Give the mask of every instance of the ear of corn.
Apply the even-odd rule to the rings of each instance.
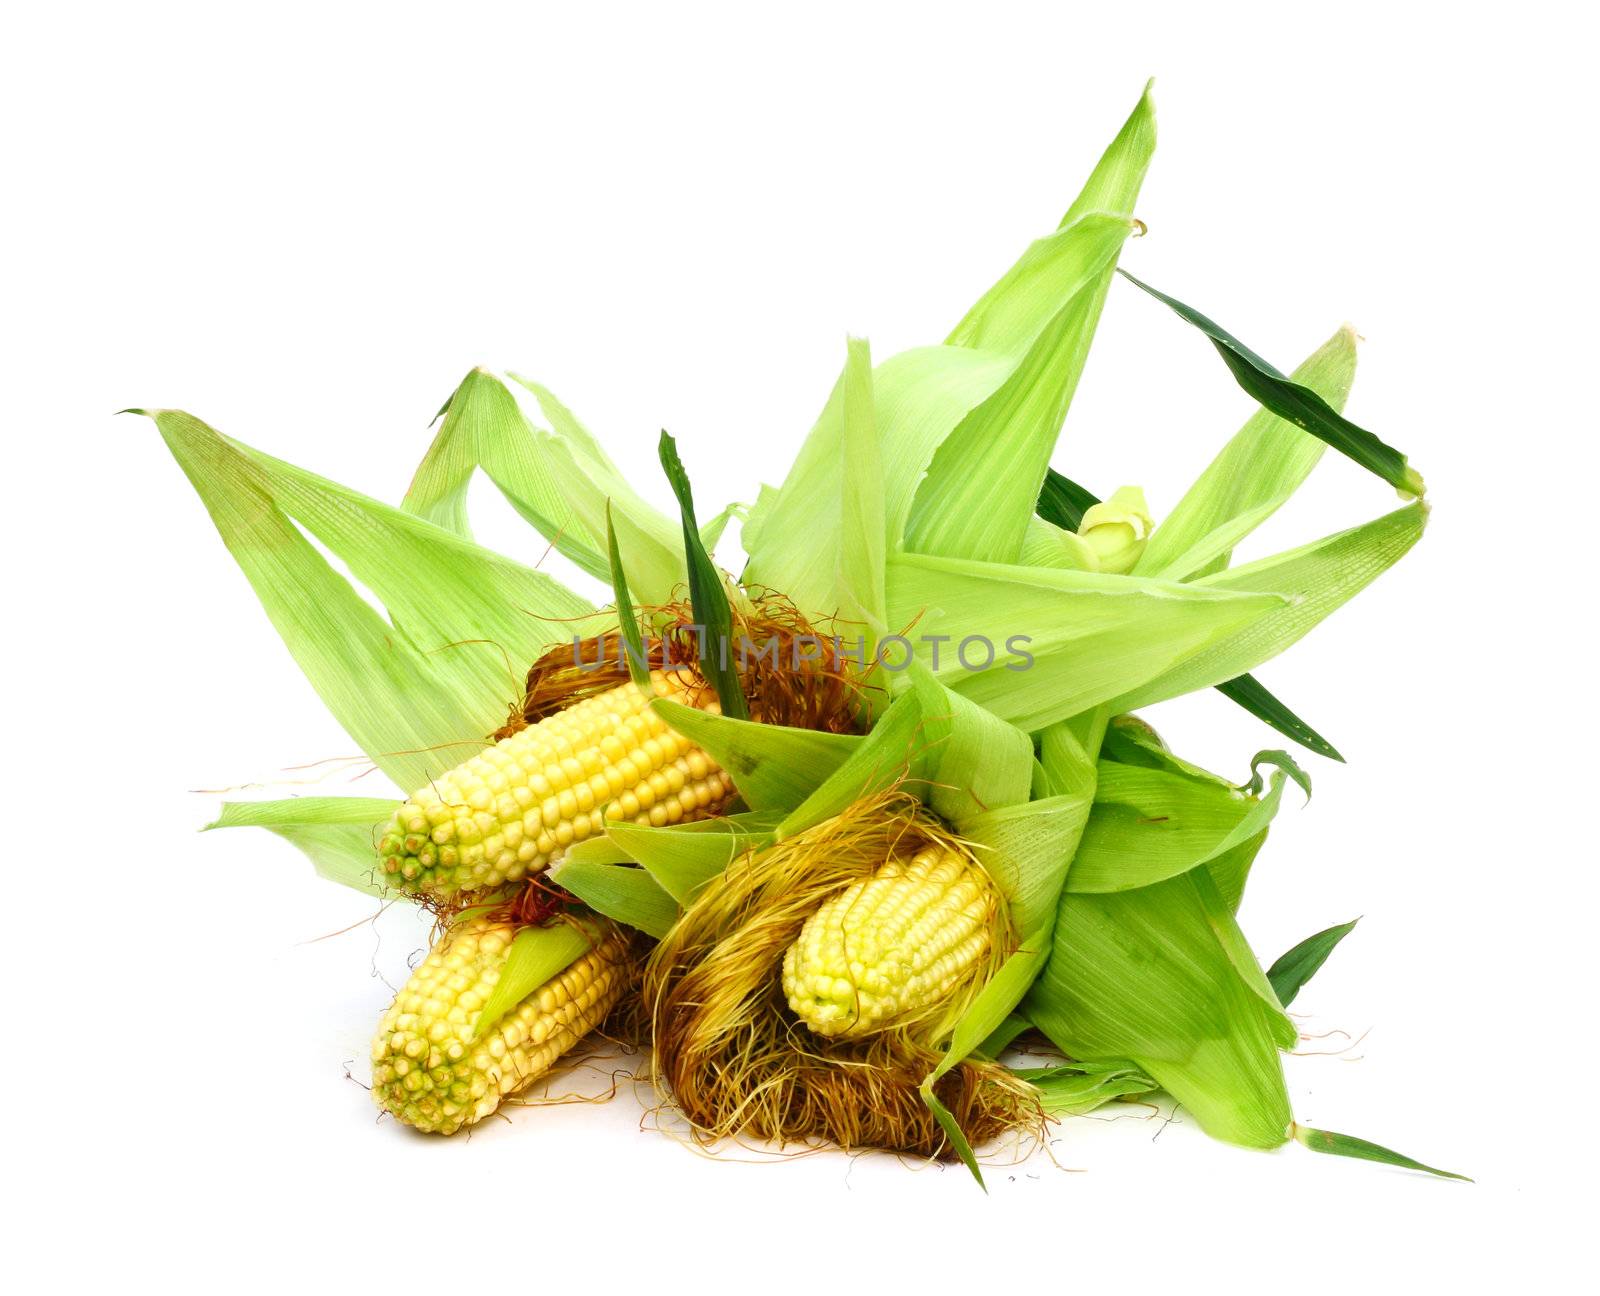
[[[458,924],[419,964],[381,1021],[372,1046],[373,1098],[381,1108],[423,1132],[451,1134],[492,1114],[504,1098],[537,1079],[604,1018],[628,987],[634,972],[624,936],[610,927],[596,946],[520,1002],[480,1036],[474,1033],[479,1016],[506,966],[517,927],[510,921],[479,917]]]
[[[666,726],[641,689],[630,682],[584,700],[498,742],[422,788],[397,809],[378,848],[387,882],[405,891],[443,897],[490,888],[540,872],[575,843],[599,834],[609,819],[659,827],[718,812],[734,794],[731,780],[698,746]],[[689,679],[682,673],[656,671],[650,677],[655,696],[689,703]],[[705,709],[715,709],[715,700],[700,700]]]
[[[856,1038],[928,1018],[988,956],[997,895],[984,870],[962,854],[943,845],[931,845],[907,859],[891,859],[870,876],[834,896],[809,919],[783,958],[782,984],[791,1009],[814,1032],[832,1038]]]

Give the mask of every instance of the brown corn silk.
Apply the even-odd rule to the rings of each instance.
[[[749,606],[732,608],[734,645],[731,649],[752,718],[765,723],[837,733],[855,733],[864,684],[860,671],[840,654],[830,632],[807,620],[786,598],[758,590]],[[612,631],[549,649],[536,660],[527,675],[523,698],[512,707],[506,722],[491,736],[498,741],[576,703],[627,682],[630,678],[621,633]],[[690,605],[680,601],[653,610],[661,629],[645,643],[647,667],[660,670],[670,665],[687,672],[690,705],[701,705],[715,694],[698,670],[696,625]],[[752,645],[741,658],[739,643]]]
[[[944,1159],[955,1153],[918,1089],[940,1061],[945,1040],[929,1037],[916,1021],[859,1039],[825,1039],[800,1024],[789,1010],[780,981],[783,956],[806,922],[826,901],[875,872],[885,860],[936,844],[970,854],[970,849],[902,790],[862,800],[835,818],[760,852],[742,856],[695,900],[646,961],[641,1006],[649,1020],[655,1051],[655,1073],[703,1141],[743,1136],[787,1146],[832,1143],[846,1149],[879,1148]],[[1042,1112],[1030,1087],[993,1062],[968,1059],[950,1070],[934,1088],[970,1143],[980,1145],[1010,1131],[1042,1128]],[[989,955],[954,993],[942,1020],[952,1020],[977,994],[1015,946],[1003,903],[995,903]]]

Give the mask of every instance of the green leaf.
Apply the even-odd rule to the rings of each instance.
[[[870,352],[866,341],[851,338],[845,366],[822,413],[798,453],[780,491],[764,491],[742,535],[751,558],[743,581],[780,591],[812,617],[834,617],[857,626],[869,637],[884,631],[884,568],[887,542],[882,462],[875,417]]]
[[[1067,532],[1076,532],[1087,510],[1100,502],[1099,497],[1051,468],[1047,468],[1044,482],[1034,509],[1040,518]]]
[[[1315,753],[1342,763],[1345,759],[1336,748],[1273,694],[1252,675],[1245,674],[1214,686],[1218,691],[1286,737]]]
[[[912,549],[1014,561],[1050,454],[1087,353],[1116,254],[1136,224],[1129,215],[1154,143],[1154,119],[1148,89],[1054,234],[1036,242],[969,312],[943,346],[916,348],[886,360],[874,374],[891,552],[905,540]]]
[[[924,718],[921,699],[916,691],[908,691],[895,700],[866,736],[853,740],[855,746],[844,761],[821,781],[799,780],[795,787],[806,786],[808,794],[794,806],[777,828],[777,840],[785,839],[833,817],[858,800],[885,789],[902,780],[915,782],[927,780],[931,757],[922,729]]]
[[[1086,571],[1101,571],[1100,560],[1092,545],[1077,533],[1065,530],[1037,516],[1030,520],[1018,558],[1018,564],[1024,566]]]
[[[384,824],[402,802],[392,798],[309,796],[265,801],[225,802],[217,819],[204,827],[202,831],[232,827],[251,826],[271,829],[288,826],[323,825],[354,825],[375,828]]]
[[[961,832],[971,817],[991,809],[1027,803],[1032,779],[1033,751],[1030,736],[937,682],[921,663],[913,663],[913,685],[919,700],[923,723],[920,738],[928,753],[929,764],[926,800],[931,809]]]
[[[1014,366],[1001,385],[968,412],[939,445],[915,494],[905,534],[908,547],[919,552],[1003,562],[1016,561],[1050,458],[1088,354],[1121,245],[1139,225],[1131,218],[1155,144],[1154,110],[1149,86],[1054,233],[1035,242],[954,328],[945,345],[1010,356]]]
[[[1067,886],[1078,893],[1125,891],[1155,883],[1215,860],[1264,834],[1276,814],[1290,773],[1281,767],[1273,776],[1267,796],[1257,799],[1239,790],[1167,772],[1103,761],[1094,806],[1072,865]]]
[[[525,416],[515,396],[500,379],[480,368],[469,373],[447,404],[444,423],[416,473],[401,507],[466,536],[466,494],[475,468],[481,467],[519,514],[576,565],[601,580],[609,579],[605,519],[608,501],[616,508],[616,534],[628,560],[634,588],[652,605],[667,601],[684,577],[684,561],[675,525],[636,494],[593,436],[543,386],[516,379],[535,396],[554,431],[535,428]]]
[[[1131,710],[1235,678],[1285,650],[1399,560],[1420,539],[1427,517],[1427,504],[1418,501],[1373,521],[1274,556],[1185,584],[1183,588],[1274,593],[1287,600],[1240,631],[1187,658],[1179,666],[1115,698],[1115,710]]]
[[[998,1058],[1007,1050],[1022,1033],[1031,1028],[1031,1024],[1022,1016],[1014,1012],[1007,1015],[1000,1024],[974,1051],[977,1055],[990,1059]]]
[[[1064,1054],[1081,1061],[1129,1060],[1182,1102],[1211,1136],[1248,1146],[1273,1147],[1286,1140],[1291,1119],[1278,1049],[1294,1039],[1294,1026],[1242,973],[1235,947],[1243,941],[1205,869],[1195,869],[1152,886],[1108,894],[1062,894],[1050,960],[1026,1000],[1026,1014]]]
[[[1287,420],[1261,408],[1227,444],[1154,531],[1134,569],[1136,574],[1183,579],[1225,568],[1233,545],[1286,501],[1303,482],[1321,458],[1326,443]],[[1336,333],[1294,371],[1293,380],[1324,397],[1332,409],[1342,411],[1355,375],[1357,335],[1347,326]]]
[[[981,1170],[970,1144],[952,1115],[934,1093],[931,1079],[924,1082],[919,1091],[924,1102],[936,1119],[956,1154],[972,1175],[980,1188],[987,1192]]]
[[[1218,854],[1207,862],[1206,867],[1229,913],[1237,914],[1253,863],[1266,840],[1268,834],[1264,831],[1254,837]]]
[[[1423,1172],[1438,1177],[1467,1182],[1475,1182],[1467,1176],[1430,1166],[1366,1140],[1351,1136],[1320,1130],[1297,1124],[1293,1129],[1294,1138],[1304,1146],[1315,1152],[1366,1160]]]
[[[771,841],[781,816],[770,812],[753,812],[725,817],[663,827],[616,823],[607,826],[607,835],[620,851],[639,863],[678,904],[687,907],[706,884],[721,875],[730,863],[745,851],[764,848]]]
[[[888,562],[889,623],[915,628],[917,654],[947,686],[1024,730],[1032,732],[1178,671],[1190,659],[1234,640],[1258,620],[1281,615],[1287,604],[1275,593],[1217,598],[1219,592],[1191,585],[1088,572],[1032,568],[901,553]],[[890,635],[884,641],[886,659],[896,664],[907,650]],[[985,670],[968,669],[960,659],[965,650],[969,665],[981,665],[992,646],[995,665]],[[942,646],[929,643],[933,636],[944,636]]]
[[[582,842],[572,848],[548,870],[549,878],[600,914],[637,929],[656,939],[662,938],[677,920],[679,909],[673,898],[643,869],[617,862],[615,845],[603,838]]]
[[[649,696],[653,695],[648,658],[636,613],[632,601],[622,560],[620,555],[608,504],[607,513],[607,543],[610,566],[610,576],[623,644],[623,652],[631,681]]]
[[[852,755],[864,741],[860,737],[738,720],[694,708],[659,697],[651,704],[673,729],[702,747],[729,774],[747,805],[753,810],[793,810]]]
[[[377,868],[376,833],[400,803],[392,799],[341,797],[305,797],[271,801],[224,802],[219,817],[204,830],[246,826],[266,828],[303,852],[322,877],[370,895],[383,896],[389,893]]]
[[[735,662],[731,611],[721,577],[702,544],[695,519],[692,490],[672,437],[663,429],[658,446],[661,463],[681,508],[684,549],[687,555],[690,596],[695,621],[700,628],[698,653],[701,675],[714,686],[724,716],[737,720],[749,720],[749,713]]]
[[[1180,758],[1167,750],[1153,729],[1136,716],[1123,715],[1114,718],[1109,725],[1102,751],[1106,760],[1181,776],[1197,786],[1197,791],[1209,795],[1219,803],[1218,813],[1224,820],[1240,814],[1242,802],[1241,790],[1225,779]],[[1267,835],[1264,830],[1256,836],[1213,855],[1205,865],[1230,912],[1237,912],[1251,867]]]
[[[1300,991],[1320,969],[1333,950],[1357,925],[1359,919],[1325,929],[1304,940],[1281,956],[1268,970],[1267,976],[1280,1002],[1286,1007],[1294,1001]]]
[[[905,534],[905,546],[916,552],[1000,562],[1016,560],[1043,477],[1083,366],[1115,259],[1135,224],[1126,216],[1092,213],[1035,245],[1013,273],[1024,272],[1021,280],[996,286],[1025,299],[1019,311],[994,311],[1001,318],[989,327],[957,328],[957,344],[1005,356],[1010,363],[1003,382],[967,411],[938,445],[912,503]]]
[[[984,1044],[1012,1014],[1043,967],[1049,933],[1041,930],[1020,945],[986,984],[957,1023],[946,1053],[931,1075],[935,1081]]]
[[[964,837],[984,849],[980,857],[1008,901],[1014,926],[1023,940],[1050,928],[1064,881],[1069,879],[1073,856],[1089,814],[1090,791],[1044,797],[1021,805],[999,807],[967,818],[960,827]]]
[[[525,927],[514,936],[501,974],[479,1014],[473,1029],[474,1039],[481,1039],[504,1015],[593,948],[599,930],[593,922],[556,920],[544,926]]]
[[[1240,385],[1254,399],[1276,415],[1313,434],[1399,490],[1420,497],[1425,490],[1421,476],[1407,465],[1406,456],[1366,430],[1347,420],[1311,388],[1291,380],[1204,315],[1124,272],[1125,278],[1172,309],[1180,317],[1206,334]]]
[[[1271,454],[1268,440],[1274,425],[1315,449],[1308,462],[1301,458],[1307,472],[1321,454],[1322,444],[1263,411],[1260,426],[1252,419],[1179,505],[1185,516],[1199,520],[1180,524],[1174,535],[1222,523],[1209,520],[1226,515],[1229,484],[1248,480],[1254,458]],[[1215,685],[1218,691],[1281,733],[1318,754],[1342,762],[1342,754],[1251,675],[1246,674]],[[1050,468],[1037,505],[1038,522],[1056,531],[1055,544],[1068,545],[1087,510],[1101,501],[1093,493]],[[1024,564],[1085,568],[1089,565],[1062,554],[1059,561],[1044,561],[1048,540],[1030,533],[1021,555]],[[1301,368],[1320,382],[1323,376],[1322,361],[1338,353],[1331,342]],[[1179,562],[1174,571],[1151,572],[1177,579],[1189,574]],[[1134,574],[1150,569],[1148,546]],[[1227,553],[1213,555],[1217,569],[1227,566]],[[1199,498],[1203,486],[1209,502],[1203,508]],[[1159,527],[1150,542],[1153,546],[1163,533]],[[1283,472],[1280,481],[1292,476],[1292,472]],[[1353,346],[1350,373],[1353,377]],[[1292,458],[1293,445],[1285,457]]]
[[[1130,1063],[1083,1063],[1073,1062],[1058,1066],[1038,1068],[1013,1068],[1013,1073],[1035,1086],[1047,1117],[1056,1118],[1084,1115],[1118,1099],[1152,1092],[1160,1086]]]
[[[150,414],[295,659],[332,713],[384,774],[406,791],[417,788],[486,744],[482,735],[503,718],[509,700],[520,695],[525,665],[554,643],[586,630],[591,607],[546,576],[479,547],[439,527],[246,447],[180,411],[157,411]],[[390,611],[388,621],[311,545],[296,521],[323,543]]]

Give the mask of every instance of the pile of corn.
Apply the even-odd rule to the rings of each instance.
[[[284,834],[332,877],[375,895],[411,900],[433,917],[433,944],[380,1019],[371,1049],[373,1101],[404,1127],[445,1136],[481,1123],[603,1037],[639,1042],[649,1075],[700,1138],[885,1148],[964,1160],[977,1175],[976,1147],[1115,1100],[1165,1092],[1218,1138],[1265,1148],[1288,1142],[1425,1169],[1396,1153],[1294,1123],[1279,1058],[1296,1036],[1283,1009],[1349,927],[1320,932],[1263,972],[1235,923],[1239,899],[1287,781],[1310,784],[1285,752],[1262,752],[1237,786],[1173,755],[1131,710],[1213,685],[1300,746],[1337,759],[1332,746],[1249,675],[1407,552],[1426,518],[1421,479],[1399,453],[1340,414],[1354,367],[1354,335],[1344,329],[1287,378],[1195,311],[1138,283],[1206,335],[1262,408],[1162,520],[1135,486],[1100,500],[1047,466],[1125,240],[1145,227],[1132,213],[1155,137],[1148,90],[1056,230],[1035,242],[939,345],[873,365],[866,343],[852,341],[841,378],[783,485],[702,525],[677,448],[663,433],[662,458],[679,516],[648,506],[572,414],[542,386],[473,370],[448,401],[443,424],[399,510],[255,451],[174,410],[151,414],[318,693],[404,800],[323,797],[227,805],[219,826],[260,825]],[[1376,521],[1240,567],[1232,552],[1309,474],[1326,444],[1352,457],[1413,501]],[[562,555],[612,585],[614,605],[598,610],[548,577],[474,545],[465,526],[465,489],[478,464]],[[912,625],[947,643],[988,642],[988,660],[954,666],[906,638]],[[712,561],[722,526],[737,511],[748,558],[736,580]],[[305,532],[339,557],[389,611],[387,621],[319,555]],[[505,658],[533,662],[523,699],[504,697]],[[1055,1058],[1045,1067],[1006,1063],[1021,1035]],[[899,672],[868,652],[897,641],[912,660]],[[819,647],[836,631],[862,642],[858,654]],[[995,661],[995,644],[1021,642],[1027,662]],[[514,720],[484,740],[509,701]]]

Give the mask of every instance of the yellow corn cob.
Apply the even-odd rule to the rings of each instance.
[[[399,807],[380,841],[379,852],[387,881],[405,891],[441,896],[493,887],[542,871],[571,845],[601,832],[607,819],[661,826],[717,812],[733,795],[732,781],[699,747],[671,730],[630,682],[584,700],[498,742],[421,789]],[[689,679],[682,672],[656,672],[651,677],[656,696],[688,702]],[[698,699],[708,709],[716,709],[715,700]]]
[[[516,928],[510,921],[480,918],[459,923],[420,963],[382,1019],[372,1045],[373,1097],[380,1107],[423,1132],[450,1134],[493,1113],[504,1098],[535,1080],[607,1015],[634,975],[625,939],[612,927],[591,950],[514,1007],[478,1039],[472,1030],[504,968]]]
[[[979,866],[947,846],[932,845],[907,858],[890,859],[873,874],[830,899],[808,920],[783,959],[782,983],[790,1008],[815,1033],[834,1038],[856,1038],[911,1022],[928,1020],[988,955],[996,901],[994,886]]]

